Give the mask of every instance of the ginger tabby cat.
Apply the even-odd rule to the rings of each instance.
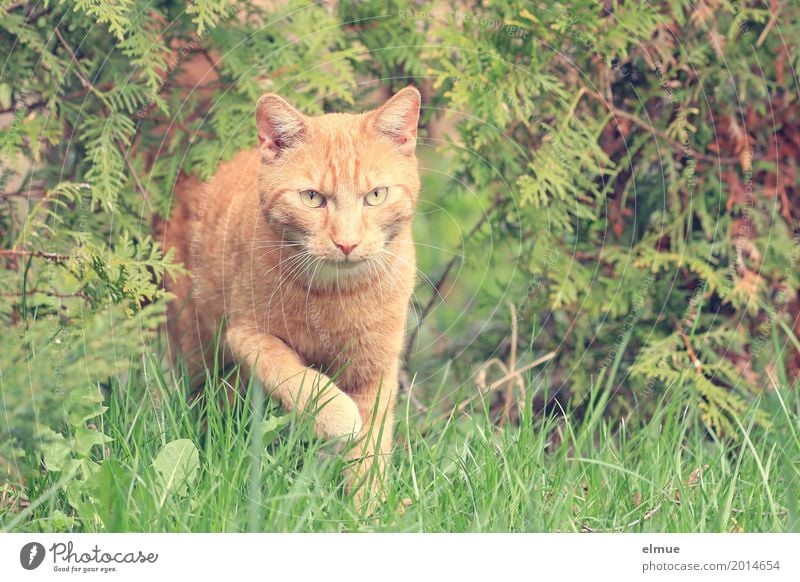
[[[421,95],[415,88],[407,86],[376,110],[360,114],[328,114],[316,117],[304,116],[276,94],[263,95],[255,108],[259,147],[222,164],[209,185],[187,176],[176,185],[177,206],[163,233],[165,248],[172,248],[190,273],[166,284],[176,296],[168,312],[168,329],[174,350],[182,355],[194,377],[213,364],[214,337],[222,325],[223,363],[237,362],[286,408],[302,414],[314,413],[314,433],[322,439],[353,439],[347,480],[359,505],[379,491],[392,445],[392,425],[408,309],[417,270],[411,225],[420,187],[415,149]],[[335,384],[329,377],[338,374]]]

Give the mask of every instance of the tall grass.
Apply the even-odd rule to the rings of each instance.
[[[577,423],[569,410],[545,417],[523,414],[521,424],[498,425],[479,398],[460,414],[444,405],[419,411],[405,395],[401,397],[396,447],[386,501],[374,515],[359,515],[341,483],[344,462],[337,444],[314,440],[309,423],[275,409],[251,386],[229,403],[228,388],[238,382],[236,373],[211,372],[202,398],[188,399],[188,383],[151,362],[147,382],[135,377],[111,390],[103,430],[114,439],[103,452],[103,463],[118,463],[120,477],[103,489],[104,517],[77,516],[68,503],[56,476],[45,473],[29,482],[28,498],[39,502],[20,512],[7,512],[3,519],[6,529],[30,531],[130,531],[209,532],[254,531],[305,532],[309,531],[496,532],[535,531],[672,532],[797,531],[800,475],[799,401],[796,385],[770,388],[764,397],[773,413],[771,427],[758,429],[750,416],[737,419],[738,433],[720,441],[694,424],[679,390],[666,393],[648,420],[612,422],[603,415],[607,399],[605,388],[593,398],[594,404]],[[200,451],[200,469],[189,490],[163,495],[158,488],[151,463],[166,443],[179,438],[191,440]],[[527,410],[531,408],[533,390],[528,390]]]

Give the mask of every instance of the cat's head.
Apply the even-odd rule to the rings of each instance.
[[[322,265],[346,272],[353,271],[389,252],[388,247],[410,222],[416,205],[420,186],[415,151],[420,102],[420,94],[414,87],[406,87],[377,109],[360,114],[328,114],[315,117],[305,116],[276,94],[266,94],[259,100],[256,111],[259,146],[262,160],[259,181],[262,209],[273,228],[287,243],[287,250],[306,253]]]

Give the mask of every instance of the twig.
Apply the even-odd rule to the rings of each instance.
[[[193,129],[178,121],[172,121],[173,125],[180,130],[184,131],[185,133],[190,134],[190,139],[193,139],[195,136],[206,139],[215,139],[212,135],[202,131]]]
[[[506,384],[512,381],[517,381],[521,386],[523,383],[522,374],[528,370],[550,360],[555,357],[556,352],[549,352],[549,353],[526,365],[517,369],[509,369],[507,365],[497,358],[493,358],[484,363],[479,370],[477,374],[479,378],[477,381],[480,389],[480,394],[485,395],[494,391]],[[503,377],[488,386],[482,385],[481,379],[485,373],[487,368],[492,364],[496,365],[506,373]],[[469,404],[473,397],[468,397],[460,402],[455,409],[456,413],[461,413]],[[524,390],[524,385],[521,389]]]
[[[622,527],[618,527],[616,531],[622,531],[626,529],[629,529],[643,522],[648,520],[662,509],[663,501],[660,502],[645,513],[642,517],[635,520]],[[709,465],[705,464],[704,466],[698,467],[692,471],[685,485],[689,488],[696,487],[700,478],[704,472],[708,469]],[[675,499],[674,503],[680,504],[680,500]],[[670,488],[668,484],[666,488]],[[665,491],[662,495],[666,495]]]
[[[768,34],[775,25],[779,14],[782,8],[782,5],[778,5],[777,9],[771,13],[770,18],[767,24],[759,36],[756,43],[756,47],[760,48],[764,42]]]
[[[672,318],[683,341],[689,356],[697,373],[702,376],[703,375],[702,364],[698,358],[685,331],[682,324],[673,316]]]
[[[78,297],[84,299],[88,299],[88,296],[82,291],[78,291],[70,293],[63,293],[58,291],[35,289],[25,290],[24,294],[22,291],[16,292],[4,292],[0,295],[8,297],[19,297],[37,294],[43,294],[49,296],[60,298],[73,298]]]
[[[426,413],[429,409],[412,393],[414,392],[409,392],[408,395],[410,401],[416,408],[418,412],[422,413]]]
[[[7,13],[14,9],[22,7],[28,4],[28,0],[23,0],[15,2],[14,2],[8,5],[3,8],[3,11]]]
[[[418,412],[423,413],[427,413],[428,409],[416,396],[414,392],[414,382],[413,378],[409,385],[407,392],[409,400],[416,408]]]
[[[22,249],[0,249],[0,256],[20,257],[23,256],[32,256],[60,262],[64,262],[70,259],[69,255],[64,255],[40,251],[33,251]]]
[[[45,105],[46,102],[43,100],[39,100],[30,104],[23,104],[17,103],[8,108],[0,109],[0,114],[12,113],[16,113],[21,110],[30,111],[37,109]]]
[[[492,391],[496,389],[504,383],[515,376],[517,376],[535,367],[552,359],[556,356],[556,352],[553,351],[522,367],[515,370],[510,371],[508,375],[494,382],[488,387],[488,391]]]
[[[635,520],[629,523],[625,526],[617,529],[621,531],[625,529],[629,529],[641,523],[650,519],[654,515],[660,511],[662,507],[662,502],[659,502],[656,506],[646,512],[642,517]]]
[[[142,184],[134,167],[128,156],[127,150],[124,155],[126,164],[134,180],[137,188],[143,197],[148,208],[151,213],[154,209],[151,202],[149,192]],[[123,143],[118,142],[119,147],[124,150]]]
[[[585,93],[600,102],[612,113],[616,116],[627,119],[643,129],[661,138],[680,150],[686,150],[690,157],[713,163],[727,164],[740,162],[738,157],[732,157],[712,156],[695,151],[686,144],[681,143],[670,136],[664,131],[657,128],[635,115],[617,108],[611,103],[607,101],[605,97],[598,93],[587,89]]]
[[[40,199],[46,196],[46,191],[37,189],[35,190],[23,191],[23,190],[12,192],[0,192],[0,198],[9,198],[14,197],[36,199]]]
[[[38,109],[47,105],[47,100],[42,99],[28,104],[16,104],[6,109],[0,110],[0,113],[9,113],[17,111],[19,109],[23,109],[27,111]],[[60,100],[70,100],[79,97],[84,97],[91,90],[88,88],[84,88],[59,97]],[[109,82],[95,86],[103,91],[113,88],[114,84]]]
[[[515,305],[509,301],[508,303],[511,316],[511,342],[508,369],[513,371],[516,367],[518,328]],[[524,394],[524,382],[521,381],[521,376],[516,375],[516,381],[509,380],[505,394],[503,422],[508,422],[510,418],[511,405],[513,398],[513,389],[515,382],[520,388],[520,399],[523,406],[525,401]]]
[[[209,64],[212,70],[218,73],[220,72],[217,66],[217,62],[214,61],[207,49],[200,47],[192,52],[198,52],[203,55],[205,59]]]
[[[101,95],[94,86],[84,71],[75,53],[62,34],[57,25],[54,29],[54,33],[62,45],[68,52],[72,61],[75,66],[77,75],[84,88],[91,90],[100,96]]]

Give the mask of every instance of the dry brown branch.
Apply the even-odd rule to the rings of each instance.
[[[679,150],[686,150],[690,157],[708,162],[722,164],[734,164],[739,162],[739,158],[735,157],[727,157],[704,154],[691,149],[688,145],[684,144],[673,138],[663,131],[654,127],[652,123],[646,121],[635,115],[617,108],[602,95],[596,92],[587,89],[585,93],[602,104],[614,115],[628,120],[643,129],[659,137],[672,145]]]
[[[62,298],[76,298],[89,299],[83,291],[78,291],[69,293],[65,293],[53,290],[30,289],[25,291],[25,294],[21,291],[17,292],[4,292],[0,295],[8,297],[15,297],[28,296],[36,294],[42,294],[53,297]]]
[[[33,251],[22,249],[0,249],[0,256],[18,257],[25,256],[32,256],[60,262],[64,262],[71,258],[67,255],[64,255],[40,251]]]
[[[691,360],[696,371],[699,375],[703,375],[702,364],[698,358],[692,346],[689,338],[681,323],[673,316],[673,319],[676,325],[678,331],[683,341],[690,359]]]
[[[512,302],[508,302],[511,316],[511,344],[508,362],[504,362],[498,358],[492,358],[483,363],[476,372],[475,379],[480,395],[485,395],[499,389],[505,388],[503,414],[501,418],[501,423],[509,422],[512,404],[514,400],[513,387],[517,387],[519,391],[519,396],[516,400],[519,415],[525,414],[523,410],[526,400],[526,391],[523,373],[554,358],[557,353],[551,352],[524,366],[517,368],[517,352],[516,348],[518,337],[516,310]],[[487,377],[490,367],[498,367],[503,374],[501,378],[487,385]],[[471,397],[463,400],[456,408],[456,412],[461,413],[468,406],[472,399]]]

